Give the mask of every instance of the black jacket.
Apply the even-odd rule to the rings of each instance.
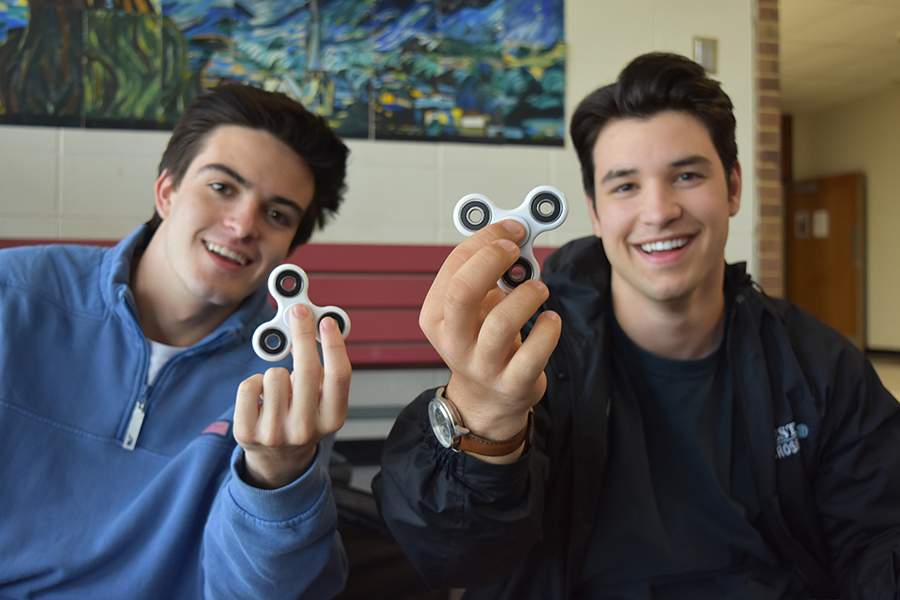
[[[423,393],[401,413],[383,449],[381,474],[373,484],[383,518],[418,571],[432,587],[469,587],[467,597],[517,600],[525,598],[567,599],[582,570],[602,486],[607,440],[607,414],[610,401],[608,300],[610,268],[599,239],[592,237],[570,242],[547,259],[543,277],[552,292],[545,306],[562,315],[562,337],[547,366],[548,390],[536,409],[535,439],[531,448],[515,465],[491,465],[441,447],[430,430],[426,408],[434,390]],[[755,288],[741,264],[726,267],[725,292],[733,303],[727,328],[727,353],[736,396],[736,414],[742,423],[752,463],[751,468],[763,510],[755,526],[786,563],[796,568],[817,598],[900,598],[900,405],[884,388],[869,362],[847,339],[787,302],[769,298]]]

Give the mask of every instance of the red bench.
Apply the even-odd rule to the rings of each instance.
[[[443,366],[443,362],[425,338],[418,325],[419,310],[435,274],[451,250],[452,246],[312,243],[298,247],[287,260],[302,267],[309,276],[309,298],[316,305],[337,305],[347,312],[351,321],[351,331],[347,340],[348,354],[354,367],[369,368],[431,367]],[[97,241],[45,239],[0,239],[0,247],[57,243],[113,245],[115,241]],[[536,257],[541,264],[552,249],[535,247]]]

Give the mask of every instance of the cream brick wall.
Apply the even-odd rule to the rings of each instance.
[[[560,188],[570,200],[570,217],[560,229],[537,238],[540,245],[555,245],[591,233],[576,159],[571,147],[547,148],[469,144],[348,140],[352,151],[349,173],[350,190],[339,219],[313,240],[331,242],[454,244],[463,239],[453,228],[451,210],[462,194],[482,192],[503,208],[516,207],[532,187],[546,183]],[[168,137],[168,132],[66,129],[0,126],[0,237],[121,238],[153,213],[152,189],[158,163]],[[739,149],[745,175],[742,210],[731,222],[731,236],[726,251],[728,260],[748,260],[755,269],[754,240],[756,201],[754,190],[754,9],[752,0],[572,0],[566,3],[566,26],[568,47],[566,117],[583,96],[611,80],[632,57],[650,50],[667,50],[691,56],[694,35],[719,39],[719,72],[717,76],[736,104]]]

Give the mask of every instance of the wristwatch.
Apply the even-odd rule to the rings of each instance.
[[[435,435],[441,445],[455,451],[465,451],[487,456],[503,456],[509,454],[515,450],[526,440],[530,442],[533,432],[534,415],[533,410],[529,410],[526,426],[518,433],[509,439],[501,441],[493,441],[472,434],[464,425],[455,405],[444,397],[444,386],[437,389],[435,396],[429,403],[428,412],[431,425]]]

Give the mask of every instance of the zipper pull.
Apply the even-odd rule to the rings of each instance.
[[[145,415],[144,409],[146,402],[137,401],[133,410],[124,438],[122,446],[125,449],[131,451],[135,448],[137,440],[141,430]]]

